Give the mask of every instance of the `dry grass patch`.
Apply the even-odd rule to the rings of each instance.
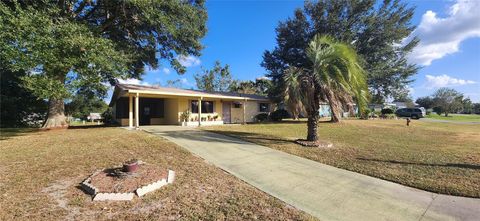
[[[480,125],[462,125],[413,121],[410,127],[405,126],[404,120],[348,120],[338,124],[334,124],[326,122],[320,123],[319,130],[320,139],[334,143],[334,148],[328,149],[303,147],[291,141],[306,137],[306,126],[305,122],[295,123],[255,124],[240,126],[221,126],[204,128],[208,130],[234,136],[292,154],[341,168],[384,179],[410,186],[435,192],[454,195],[473,197],[480,197]]]
[[[298,220],[313,219],[312,217],[266,194],[192,155],[183,149],[161,138],[139,131],[131,131],[115,128],[90,128],[46,131],[42,132],[22,131],[15,133],[14,129],[2,134],[0,145],[0,220],[104,220],[108,219],[119,220],[254,220]],[[137,158],[163,168],[169,168],[177,172],[175,183],[131,202],[93,202],[90,196],[80,190],[79,183],[97,169],[116,165],[132,158]]]

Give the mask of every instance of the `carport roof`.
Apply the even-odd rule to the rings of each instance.
[[[206,98],[215,98],[234,99],[243,100],[245,99],[250,100],[269,101],[268,97],[259,95],[228,92],[209,92],[197,90],[180,89],[176,88],[165,87],[144,85],[126,84],[117,84],[115,87],[114,93],[112,97],[112,101],[110,102],[111,106],[117,98],[122,94],[129,93],[152,94],[164,95],[177,96],[205,97]]]

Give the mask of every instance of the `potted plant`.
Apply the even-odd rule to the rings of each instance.
[[[139,166],[139,163],[137,159],[131,159],[127,161],[123,164],[123,171],[125,172],[132,173],[137,171]]]
[[[182,113],[180,116],[180,120],[182,121],[182,125],[185,126],[188,124],[185,122],[190,121],[190,117],[191,113],[190,110],[187,110],[183,112]]]
[[[218,117],[218,115],[214,115],[213,118],[214,121],[217,121]]]

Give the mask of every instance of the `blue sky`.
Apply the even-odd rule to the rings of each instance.
[[[416,81],[410,85],[411,95],[415,98],[432,94],[436,88],[445,86],[450,87],[462,92],[476,102],[480,102],[480,12],[480,1],[474,0],[461,0],[455,1],[435,0],[406,1],[409,5],[416,6],[415,15],[412,22],[419,27],[413,33],[421,39],[421,43],[410,57],[410,61],[422,66],[417,75],[412,78]],[[168,80],[181,79],[183,88],[195,88],[193,75],[201,70],[200,67],[211,68],[217,59],[223,64],[229,64],[234,78],[244,80],[251,80],[265,75],[266,71],[260,65],[264,51],[272,49],[275,45],[275,28],[279,22],[293,15],[294,8],[303,7],[303,1],[207,1],[208,18],[208,33],[202,41],[205,47],[200,57],[189,57],[182,60],[188,68],[186,74],[180,76],[164,62],[158,70],[148,70],[142,81],[129,78],[128,82],[132,83],[165,85]]]

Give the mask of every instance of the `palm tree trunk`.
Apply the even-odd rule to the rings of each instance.
[[[313,102],[309,105],[309,109],[307,111],[308,117],[307,128],[307,141],[317,141],[319,140],[318,131],[319,111],[320,97],[320,93],[316,90],[315,90],[313,98]]]
[[[316,114],[314,110],[313,113],[309,113],[307,125],[308,126],[307,141],[316,141],[319,139],[318,132],[318,127],[319,113],[317,109]]]
[[[331,122],[336,122],[334,123],[340,122],[341,114],[341,109],[342,111],[341,105],[335,96],[334,92],[330,89],[326,87],[324,87],[323,90],[324,91],[326,96],[329,103],[330,108],[331,112]]]

